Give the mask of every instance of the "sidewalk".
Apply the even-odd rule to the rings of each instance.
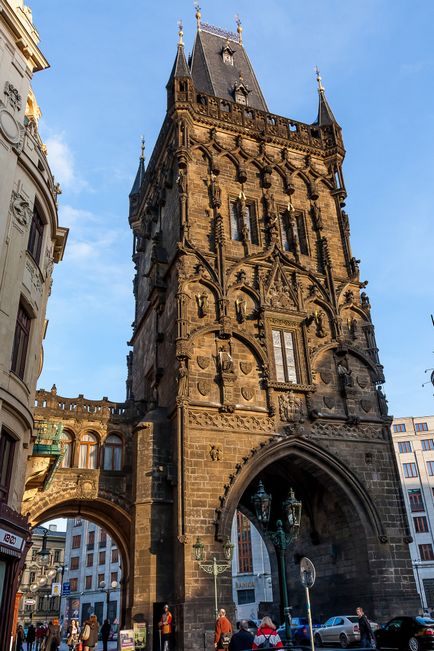
[[[111,641],[108,643],[108,647],[109,651],[116,651],[118,647],[117,646],[117,642],[115,641]],[[59,651],[69,651],[69,648],[64,641],[61,645],[59,648]],[[95,651],[102,651],[103,647],[103,645],[101,641],[99,641],[97,645],[96,647],[95,645]]]

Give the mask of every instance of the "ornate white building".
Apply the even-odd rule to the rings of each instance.
[[[42,366],[42,343],[47,327],[45,316],[47,301],[50,293],[53,264],[62,260],[68,230],[58,225],[57,196],[60,191],[53,178],[47,160],[47,152],[38,133],[38,120],[41,114],[31,87],[32,74],[48,67],[48,63],[38,46],[39,36],[33,24],[31,10],[20,0],[0,0],[0,342],[0,622],[0,649],[9,649],[11,632],[16,619],[18,603],[15,599],[20,572],[30,544],[30,534],[26,518],[20,514],[26,467],[33,443],[33,411],[36,382]],[[40,467],[36,468],[35,483],[44,482],[51,459],[41,459]]]

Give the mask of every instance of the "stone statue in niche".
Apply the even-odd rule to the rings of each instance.
[[[345,304],[350,305],[353,303],[354,298],[354,294],[352,290],[348,289],[344,294]]]
[[[323,222],[322,218],[321,209],[316,203],[313,203],[311,210],[312,219],[313,221],[314,227],[317,231],[323,229]]]
[[[379,405],[380,414],[384,416],[388,416],[388,402],[384,393],[381,387],[377,387],[376,391]]]
[[[226,345],[222,345],[219,349],[218,356],[218,364],[219,368],[222,373],[234,373],[234,364],[232,356],[228,350]]]
[[[294,393],[291,391],[288,393],[286,393],[279,396],[279,413],[281,421],[286,422],[295,421],[302,422],[304,419],[304,415],[302,403],[301,399],[295,397]]]
[[[188,396],[188,369],[186,365],[186,361],[184,359],[180,359],[179,364],[177,380],[178,382],[178,397],[184,398]]]
[[[348,318],[347,323],[348,330],[352,339],[355,340],[357,336],[358,327],[357,323],[357,319],[354,317],[350,317],[352,318]]]
[[[343,389],[349,388],[354,386],[354,381],[352,375],[352,370],[349,368],[347,359],[342,359],[344,360],[339,361],[337,365],[337,370]]]
[[[221,189],[219,185],[217,176],[211,171],[211,179],[210,188],[211,200],[212,206],[217,208],[221,206]]]
[[[239,295],[235,301],[235,308],[237,319],[239,323],[243,323],[246,319],[247,307],[247,303],[245,299],[242,295]]]
[[[315,311],[314,318],[315,323],[316,327],[316,336],[320,338],[325,338],[326,334],[324,327],[324,318],[325,316],[323,311]]]
[[[207,316],[209,312],[209,297],[208,292],[204,291],[196,295],[196,300],[198,308],[198,314],[200,318]]]
[[[348,215],[345,210],[341,210],[342,222],[344,230],[344,232],[348,235],[350,234],[350,230],[349,219]]]
[[[363,308],[371,309],[370,308],[370,301],[368,295],[367,296],[366,292],[362,292],[361,295],[361,304]]]
[[[278,308],[289,308],[294,306],[293,301],[290,294],[289,287],[280,279],[276,277],[268,292],[268,299],[271,307]]]
[[[350,260],[350,270],[352,275],[355,276],[359,273],[359,269],[360,259],[357,259],[353,256]]]
[[[186,174],[183,169],[180,169],[178,175],[176,183],[177,183],[179,193],[182,194],[186,194],[187,192],[187,178]]]

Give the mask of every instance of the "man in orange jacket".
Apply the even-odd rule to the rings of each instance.
[[[230,621],[226,616],[226,612],[223,608],[219,610],[218,617],[216,621],[215,630],[214,645],[215,649],[227,649],[230,641],[232,631],[232,627]]]
[[[163,613],[160,621],[159,626],[161,633],[162,648],[161,651],[170,651],[170,642],[172,634],[172,615],[170,612],[167,603],[164,607]]]

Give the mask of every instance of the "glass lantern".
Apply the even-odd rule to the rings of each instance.
[[[223,551],[225,560],[230,561],[232,561],[233,555],[234,545],[231,541],[229,537],[228,537],[224,543],[223,546]]]
[[[288,497],[282,504],[283,509],[286,516],[287,520],[290,530],[296,534],[300,528],[302,505],[301,501],[296,498],[293,488],[290,488]]]
[[[200,561],[204,560],[204,545],[200,538],[198,536],[193,546],[195,558],[195,560]]]
[[[264,486],[262,480],[260,480],[258,486],[257,492],[252,496],[251,500],[254,506],[256,516],[259,522],[265,526],[267,525],[270,519],[271,508],[271,504],[272,496],[265,492]]]

